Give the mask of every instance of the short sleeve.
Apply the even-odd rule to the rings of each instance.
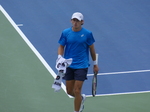
[[[87,43],[89,46],[93,44],[95,41],[94,37],[93,36],[92,32],[90,32],[89,34],[88,32],[87,39]]]
[[[66,44],[66,38],[64,34],[64,32],[62,32],[61,36],[58,42],[60,45],[65,46]]]

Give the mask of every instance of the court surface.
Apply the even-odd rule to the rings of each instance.
[[[13,11],[3,2],[1,3],[7,8],[0,7],[0,55],[1,59],[0,68],[1,79],[0,80],[0,98],[1,102],[0,107],[0,111],[5,112],[42,112],[57,112],[61,111],[66,112],[71,112],[73,109],[73,99],[68,97],[65,92],[65,83],[63,86],[64,92],[62,89],[59,93],[55,93],[51,87],[56,71],[54,67],[55,58],[57,57],[56,51],[58,46],[57,41],[60,35],[51,33],[45,34],[47,30],[48,26],[53,24],[45,25],[46,23],[35,24],[35,17],[34,21],[28,20],[27,11],[24,15],[20,13],[24,11],[26,7],[20,8],[18,4],[17,7],[23,11],[16,11],[17,8],[12,7]],[[110,24],[110,28],[115,25],[115,29],[101,29],[101,36],[97,37],[98,33],[94,28],[98,28],[95,23],[91,29],[94,30],[97,42],[95,46],[99,56],[99,65],[101,70],[98,76],[98,84],[97,97],[91,97],[91,89],[92,67],[89,68],[88,80],[85,83],[83,87],[83,92],[88,96],[85,106],[86,104],[85,112],[124,112],[147,112],[150,110],[149,106],[150,94],[150,50],[150,43],[148,28],[149,28],[148,24],[150,16],[147,14],[148,6],[142,2],[142,5],[137,4],[131,9],[130,4],[123,2],[124,4],[128,4],[131,14],[136,14],[132,17],[129,12],[127,15],[124,9],[124,13],[126,16],[114,17],[118,14],[123,15],[118,11],[116,15],[109,15],[114,19],[124,19],[125,23],[121,22],[122,26],[131,26],[124,28],[118,26],[117,20],[106,20],[110,18],[105,15],[101,19],[106,21]],[[32,6],[28,10],[31,8],[36,9],[38,5],[41,5],[41,11],[46,10],[42,6],[47,5],[43,2],[42,4],[38,2],[35,7],[33,3]],[[46,30],[42,36],[46,36],[46,37],[40,37],[37,32],[38,30],[42,32]],[[53,27],[61,33],[62,27],[67,25],[61,24],[61,28]],[[25,19],[16,19],[20,16],[27,16],[25,21]],[[37,14],[32,15],[39,17],[41,13],[46,16],[42,11]],[[47,36],[58,36],[57,38],[47,38]],[[104,22],[100,24],[108,28]],[[143,4],[147,6],[146,8],[142,8]],[[42,18],[36,18],[36,21],[38,21]],[[131,19],[135,21],[131,25]],[[140,6],[141,9],[134,10]],[[16,3],[23,4],[21,3],[16,0]],[[138,20],[134,20],[137,15]],[[55,30],[50,27],[50,31]],[[8,15],[7,10],[12,16]],[[16,23],[11,17],[15,18]],[[132,28],[136,28],[133,31]],[[88,25],[85,26],[90,28]],[[127,16],[129,20],[127,21]],[[51,48],[52,46],[55,50]]]

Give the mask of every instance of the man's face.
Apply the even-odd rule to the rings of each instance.
[[[71,19],[71,21],[73,28],[74,28],[76,29],[81,28],[82,23],[83,25],[83,20],[79,21],[78,19],[74,18],[75,19]]]

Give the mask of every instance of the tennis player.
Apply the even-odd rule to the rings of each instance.
[[[65,59],[72,58],[73,60],[72,64],[67,68],[66,73],[64,78],[66,81],[66,89],[68,94],[74,97],[74,112],[82,112],[84,108],[84,102],[86,97],[85,94],[83,94],[81,95],[82,86],[84,82],[87,78],[87,74],[89,65],[89,50],[93,61],[93,72],[98,72],[99,70],[98,66],[96,63],[96,55],[95,51],[94,44],[95,41],[91,31],[88,30],[82,27],[83,23],[84,24],[83,16],[80,12],[76,12],[72,15],[71,19],[72,27],[69,28],[64,30],[62,33],[60,38],[58,42],[60,45],[58,48],[58,57],[63,56],[64,56]]]

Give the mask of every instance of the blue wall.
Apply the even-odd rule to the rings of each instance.
[[[55,0],[8,0],[0,0],[0,3],[9,14],[16,23],[17,24],[24,24],[20,28],[31,42],[36,48],[56,73],[55,65],[55,61],[57,57],[57,49],[59,44],[57,42],[61,34],[62,30],[71,26],[70,20],[72,13],[78,11],[82,12],[85,18],[85,23],[83,26],[93,32],[96,42],[95,44],[96,52],[99,53],[99,65],[102,73],[109,72],[118,72],[122,71],[150,69],[150,7],[150,0],[88,0],[59,0],[59,2]],[[88,73],[92,73],[92,68],[91,66]],[[111,80],[107,83],[112,83]]]

